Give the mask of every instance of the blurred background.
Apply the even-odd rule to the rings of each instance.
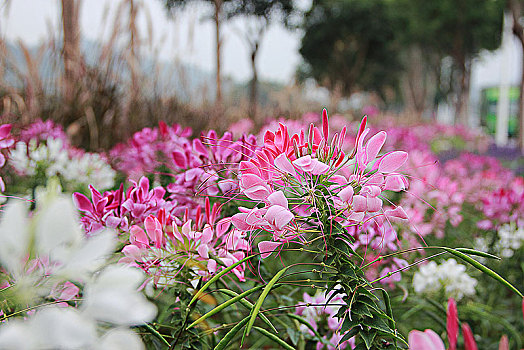
[[[366,114],[375,119],[392,118],[400,124],[460,124],[493,135],[493,152],[520,154],[523,146],[523,27],[524,2],[517,0],[216,0],[2,0],[0,4],[0,112],[4,122],[26,125],[39,118],[62,124],[75,144],[89,150],[107,150],[144,127],[157,125],[160,120],[192,127],[195,136],[210,127],[223,132],[232,124],[249,132],[275,117],[300,118],[305,113],[327,107],[331,114],[340,114],[353,121]]]

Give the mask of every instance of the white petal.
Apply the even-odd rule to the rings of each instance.
[[[108,256],[112,254],[116,245],[116,240],[115,233],[111,230],[105,230],[83,241],[78,247],[70,249],[68,256],[60,259],[63,264],[60,270],[55,273],[67,277],[77,280],[85,278],[86,274],[94,272],[102,266],[106,261]]]
[[[20,320],[10,320],[7,324],[3,324],[0,328],[0,344],[1,349],[36,349],[36,342],[33,335],[29,330],[27,324]]]
[[[37,312],[30,320],[30,333],[38,339],[38,348],[69,349],[87,348],[97,343],[97,338],[95,324],[94,320],[86,317],[73,308],[69,308],[50,307]]]
[[[108,322],[119,325],[136,325],[143,324],[153,319],[156,314],[156,307],[146,299],[144,295],[137,291],[144,278],[143,273],[139,270],[134,268],[123,266],[109,266],[100,273],[96,280],[88,284],[85,291],[85,300],[82,306],[85,312],[95,319]]]
[[[27,225],[27,206],[25,202],[18,200],[8,204],[0,223],[0,264],[15,275],[19,274],[23,267],[23,260],[27,253],[28,247],[29,232]]]
[[[78,243],[82,239],[83,235],[80,230],[80,225],[78,220],[77,213],[70,199],[62,197],[59,197],[46,204],[38,213],[35,232],[38,252],[44,255],[50,255],[51,260],[53,260],[53,251],[56,249],[60,250],[60,247]]]
[[[134,332],[128,329],[114,329],[108,332],[102,337],[99,349],[108,350],[140,350],[145,349],[144,345],[141,340],[139,336]]]

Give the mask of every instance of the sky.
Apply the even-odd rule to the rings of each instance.
[[[143,10],[139,12],[139,30],[144,41],[153,43],[153,48],[145,48],[145,53],[159,58],[164,61],[180,60],[212,73],[215,69],[215,51],[214,26],[212,21],[208,19],[212,9],[206,5],[192,6],[177,13],[174,18],[168,19],[161,0],[142,0]],[[10,6],[6,8],[5,1],[1,1],[0,24],[1,35],[8,40],[14,41],[21,40],[28,45],[37,45],[48,38],[50,32],[56,37],[60,31],[60,0],[10,0]],[[259,52],[258,63],[261,79],[287,83],[291,81],[300,58],[298,51],[301,33],[286,31],[280,23],[273,23],[265,36]],[[249,54],[241,37],[242,29],[245,25],[240,19],[225,25],[223,32],[223,53],[222,58],[224,75],[242,81],[250,79],[251,73]],[[107,38],[121,1],[112,0],[83,0],[81,10],[81,33],[84,38],[91,40]],[[148,27],[152,27],[153,41],[148,40]],[[127,14],[123,14],[121,19],[125,20]],[[308,0],[300,0],[304,4]]]
[[[163,61],[180,60],[211,73],[215,71],[215,54],[214,27],[212,21],[208,20],[211,9],[205,6],[192,6],[183,11],[178,12],[174,19],[168,19],[161,0],[141,0],[142,4],[146,5],[144,11],[140,11],[139,28],[144,39],[148,38],[148,28],[151,23],[153,41],[145,40],[153,43],[153,48],[146,50],[147,54],[158,57]],[[49,37],[50,31],[55,37],[59,34],[60,0],[10,0],[10,9],[6,10],[4,4],[0,16],[0,33],[9,40],[21,40],[30,45],[35,45]],[[258,60],[259,74],[262,79],[276,81],[285,84],[291,82],[297,65],[300,61],[299,49],[301,33],[287,31],[279,23],[274,23],[265,35],[260,51]],[[507,45],[505,60],[500,52],[482,54],[474,66],[472,77],[472,88],[497,85],[505,64],[511,83],[517,84],[520,76],[521,49],[513,37]],[[241,20],[225,24],[222,62],[224,75],[242,81],[250,79],[251,75],[249,56],[246,47],[239,34],[245,25]],[[107,38],[110,28],[106,22],[113,23],[120,1],[114,0],[84,0],[81,9],[81,30],[84,37],[91,40]],[[298,0],[301,7],[306,8],[311,0]],[[109,20],[104,21],[105,14]],[[127,18],[124,13],[121,18]]]

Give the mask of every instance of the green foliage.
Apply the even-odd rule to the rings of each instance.
[[[303,26],[304,34],[301,44],[300,52],[306,65],[302,73],[315,79],[318,83],[331,89],[340,89],[344,94],[348,95],[358,89],[384,92],[388,88],[397,86],[399,76],[400,66],[398,58],[399,48],[396,41],[396,34],[386,1],[380,0],[371,0],[367,1],[353,0],[334,1],[330,0],[316,0],[309,11],[305,16]]]

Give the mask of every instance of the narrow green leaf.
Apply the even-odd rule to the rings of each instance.
[[[230,299],[216,307],[190,324],[186,329],[192,328],[192,327],[210,317],[214,315],[230,305],[259,290],[263,288],[263,286],[257,286],[240,294],[240,295],[234,292],[227,290],[217,290],[230,296],[234,296],[234,298]],[[253,305],[246,300],[250,304],[249,309]]]
[[[278,333],[278,332],[274,326],[266,316],[262,314],[260,314],[261,319],[276,333]],[[237,297],[239,295],[235,292],[230,290],[224,289],[219,289],[218,291],[233,297]],[[242,305],[249,309],[252,309],[253,305],[251,302],[244,298],[239,300]],[[264,287],[263,285],[253,288],[258,290]],[[275,285],[275,289],[276,288],[280,285]]]
[[[252,327],[264,335],[268,338],[274,341],[279,344],[282,348],[290,350],[294,350],[296,349],[292,346],[288,344],[277,336],[262,328],[255,326],[256,327]]]
[[[251,312],[250,319],[245,332],[245,335],[249,335],[251,328],[252,328],[258,314],[263,303],[273,286],[280,278],[286,271],[290,267],[285,267],[276,274],[268,283],[259,297]]]
[[[163,343],[167,346],[170,347],[171,345],[155,328],[150,325],[146,323],[142,326],[147,329],[151,334],[157,338]]]
[[[225,348],[242,327],[249,321],[249,316],[247,316],[234,326],[222,339],[215,347],[214,350],[220,350],[225,349]]]
[[[442,247],[443,249],[451,254],[456,256],[467,262],[479,270],[485,273],[507,287],[508,288],[516,293],[522,298],[524,298],[524,295],[515,287],[498,274],[492,270],[482,264],[469,256],[457,250],[452,248]]]
[[[200,297],[207,288],[221,277],[232,270],[233,269],[241,264],[254,257],[256,255],[251,255],[226,268],[215,275],[207,282],[200,289],[193,297],[190,302],[189,301],[188,307]]]
[[[388,325],[389,325],[391,329],[395,330],[395,322],[393,318],[393,313],[390,299],[389,295],[386,290],[381,288],[383,298],[386,309],[386,313],[390,318],[388,321]]]
[[[501,260],[501,258],[495,255],[490,254],[486,252],[479,251],[474,249],[466,248],[455,248],[455,250],[469,255],[473,255],[492,259]]]

